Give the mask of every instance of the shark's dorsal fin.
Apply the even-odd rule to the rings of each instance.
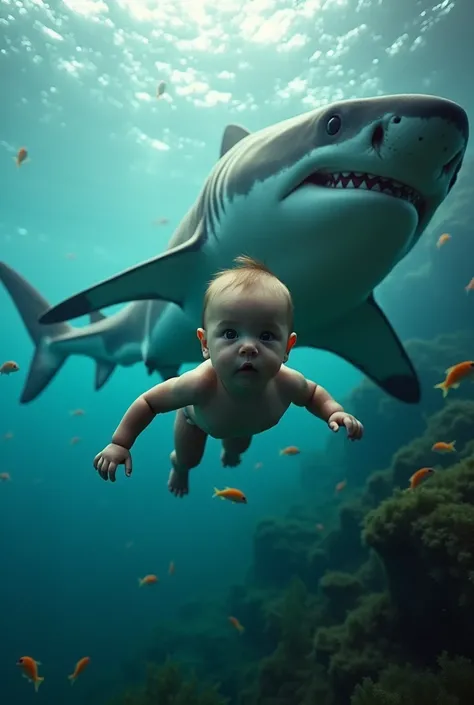
[[[242,126],[231,124],[225,128],[221,143],[220,154],[220,158],[224,155],[233,147],[239,142],[250,134],[250,132]]]
[[[95,391],[99,390],[108,380],[113,372],[116,366],[114,363],[109,363],[101,361],[98,361],[96,366],[95,381]],[[102,315],[102,317],[106,317]]]
[[[107,317],[100,311],[95,311],[90,314],[89,315],[90,323],[92,324],[97,323],[105,319]]]
[[[409,358],[391,325],[371,294],[367,300],[332,325],[320,330],[315,331],[313,340],[302,331],[297,341],[302,345],[323,349],[336,354],[353,365],[392,396],[408,403],[418,403],[420,399],[420,385],[417,375]]]

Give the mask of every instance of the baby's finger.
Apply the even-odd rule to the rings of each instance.
[[[348,417],[345,417],[343,422],[349,436],[352,436],[353,433],[355,428],[354,422],[352,418],[347,416]]]
[[[127,477],[131,476],[132,472],[132,460],[130,454],[125,460],[124,464],[125,466],[125,474]]]
[[[339,429],[339,425],[337,424],[338,423],[334,421],[330,423],[329,426],[332,431],[337,432]]]
[[[97,471],[98,469],[98,464],[100,461],[102,457],[101,453],[99,453],[94,457],[93,464],[94,467]]]
[[[104,458],[101,466],[99,470],[99,474],[102,478],[103,480],[107,481],[108,479],[108,471],[109,461]]]
[[[116,474],[117,464],[114,462],[110,462],[108,469],[108,475],[111,482],[115,482],[116,480]]]

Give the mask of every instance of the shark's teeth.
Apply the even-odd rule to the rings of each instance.
[[[315,180],[318,184],[329,188],[344,189],[351,188],[369,190],[381,192],[388,195],[408,201],[418,208],[420,208],[423,202],[422,197],[412,188],[398,181],[372,174],[357,172],[340,172],[325,174],[320,172]]]

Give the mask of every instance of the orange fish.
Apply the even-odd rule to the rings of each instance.
[[[468,293],[473,290],[474,290],[474,278],[472,278],[465,288],[466,293]]]
[[[245,629],[239,621],[238,619],[232,616],[229,616],[228,619],[229,621],[236,630],[242,635],[245,630]]]
[[[449,442],[443,442],[441,441],[436,443],[432,446],[431,450],[442,454],[456,452],[455,445],[456,441]]]
[[[169,567],[168,569],[168,573],[169,575],[173,575],[175,572],[175,566],[174,561],[170,561]]]
[[[281,450],[280,450],[279,454],[283,456],[291,456],[299,454],[301,452],[299,448],[295,446],[288,446]]]
[[[441,389],[443,393],[443,398],[447,396],[448,392],[451,388],[457,389],[462,381],[466,379],[474,377],[474,361],[464,361],[446,369],[446,377],[444,381],[434,386],[435,389]]]
[[[19,365],[14,361],[5,361],[0,367],[0,374],[3,375],[8,375],[14,372],[20,371],[19,370]]]
[[[25,656],[20,658],[15,664],[23,669],[23,676],[28,680],[34,684],[35,691],[38,692],[39,687],[45,678],[38,675],[38,666],[42,664],[29,656]]]
[[[26,148],[23,147],[18,150],[16,157],[14,158],[16,163],[19,168],[21,164],[26,161],[28,157],[28,153]]]
[[[435,470],[432,468],[425,467],[418,470],[410,477],[409,482],[409,489],[414,490],[427,476],[434,474]]]
[[[141,587],[143,586],[155,584],[159,582],[159,580],[157,576],[153,574],[149,574],[141,578],[138,579],[139,585]]]
[[[347,484],[347,480],[343,480],[336,484],[335,489],[336,492],[340,492],[345,488]]]
[[[73,673],[67,676],[69,680],[72,686],[78,677],[85,669],[88,665],[90,661],[90,657],[87,656],[82,658],[77,662]]]
[[[228,500],[234,503],[247,503],[247,499],[241,490],[227,487],[221,490],[214,488],[214,493],[212,496],[213,498],[217,497],[223,500]]]
[[[437,248],[439,249],[451,239],[451,238],[450,234],[444,233],[439,238],[436,244]]]
[[[11,477],[9,473],[7,472],[0,472],[0,481],[3,482],[11,481]]]

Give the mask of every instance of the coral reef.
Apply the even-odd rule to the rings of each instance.
[[[219,695],[215,686],[200,686],[194,676],[185,677],[178,664],[168,660],[162,665],[148,664],[145,682],[143,686],[128,690],[120,696],[111,701],[109,705],[226,705],[227,701]]]
[[[403,641],[410,649],[412,659],[420,653],[427,659],[433,659],[444,647],[453,653],[470,654],[474,624],[474,545],[472,539],[474,532],[474,458],[470,457],[445,471],[434,475],[422,486],[413,491],[398,491],[368,515],[365,522],[364,539],[380,556],[385,566],[392,602],[397,608],[404,631]]]
[[[450,659],[447,654],[443,653],[438,660],[439,669],[438,674],[428,670],[418,671],[410,666],[392,666],[382,671],[379,680],[375,683],[372,679],[367,678],[357,686],[351,699],[351,705],[472,705],[474,690],[474,666],[470,660],[460,657]]]

